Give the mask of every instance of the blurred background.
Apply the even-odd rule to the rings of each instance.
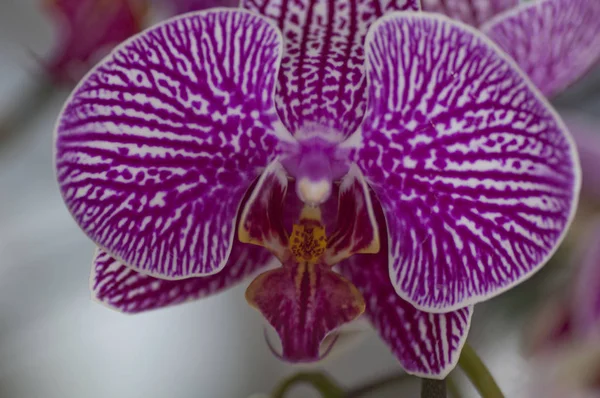
[[[245,284],[217,296],[180,306],[133,316],[122,315],[91,301],[88,282],[94,245],[79,229],[66,210],[55,183],[52,161],[52,132],[56,117],[70,90],[68,83],[49,91],[42,81],[43,71],[40,60],[50,58],[58,40],[56,21],[43,12],[40,0],[0,0],[0,120],[8,121],[0,136],[0,397],[15,398],[173,397],[180,398],[235,398],[270,392],[281,378],[299,369],[276,360],[264,343],[262,318],[244,300]],[[536,309],[556,294],[571,276],[572,269],[561,259],[519,288],[476,309],[470,341],[478,349],[508,397],[522,396],[532,364],[523,354],[523,333],[535,317]],[[356,325],[363,331],[340,351],[316,368],[325,370],[344,386],[352,387],[379,377],[400,372],[399,364],[368,326]],[[600,119],[600,71],[596,70],[554,102],[562,112],[575,112],[597,123]],[[416,396],[419,384],[415,381],[374,393],[373,397]],[[290,397],[312,397],[308,388],[298,388]],[[21,122],[11,122],[20,113]],[[466,385],[465,394],[474,394]]]

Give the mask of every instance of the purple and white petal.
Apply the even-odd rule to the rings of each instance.
[[[386,231],[386,221],[379,203],[374,203],[375,211],[379,225],[379,232],[382,237],[381,251],[374,255],[363,254],[355,255],[341,263],[341,269],[361,292],[366,304],[366,314],[383,339],[408,373],[423,377],[443,379],[456,365],[469,330],[471,317],[473,310],[472,306],[442,314],[429,313],[418,310],[397,295],[389,280]]]
[[[352,164],[348,173],[340,182],[338,197],[337,218],[334,230],[329,234],[327,242],[327,249],[324,255],[326,264],[334,265],[356,253],[378,253],[380,249],[380,237],[367,184],[360,170],[356,165]]]
[[[590,334],[600,335],[600,218],[596,218],[590,225],[585,236],[581,239],[578,256],[575,261],[581,264],[575,264],[579,269],[574,288],[573,306],[571,309],[573,316],[573,324],[574,332],[580,336]]]
[[[263,246],[276,256],[283,262],[288,252],[288,235],[284,222],[284,205],[288,184],[288,176],[279,161],[275,160],[264,170],[253,190],[241,213],[238,230],[238,237],[241,242]]]
[[[500,15],[480,28],[517,62],[541,91],[548,97],[558,93],[577,80],[600,60],[600,0],[540,0],[522,4],[517,8]]]
[[[386,12],[419,9],[419,0],[309,0],[305,1],[283,0],[242,0],[241,5],[273,20],[282,31],[285,43],[276,101],[279,114],[288,129],[299,138],[317,135],[332,141],[340,141],[355,131],[361,121],[365,110],[364,41],[369,26]]]
[[[382,204],[388,221],[390,245],[390,276],[398,294],[419,309],[432,312],[447,312],[493,297],[529,277],[547,261],[563,238],[574,214],[580,186],[580,170],[575,147],[564,125],[550,106],[513,62],[488,39],[472,28],[439,15],[407,12],[384,17],[373,27],[367,41],[369,92],[369,104],[362,127],[362,136],[351,137],[349,144],[362,143],[356,153],[358,162]]]
[[[422,11],[440,13],[473,26],[479,26],[501,12],[513,8],[519,4],[519,0],[421,0]]]
[[[235,220],[239,203],[261,168],[277,155],[279,139],[292,139],[278,121],[273,99],[282,44],[279,31],[263,18],[242,10],[227,11],[220,9],[175,18],[152,28],[124,43],[94,69],[77,87],[65,105],[56,127],[56,169],[61,192],[70,211],[83,230],[102,248],[123,263],[146,274],[172,279],[216,273],[226,265],[235,232]]]
[[[600,198],[600,119],[590,117],[578,114],[560,113],[575,141],[579,153],[582,175],[582,194],[591,198]]]
[[[222,291],[240,282],[265,266],[274,258],[266,249],[235,242],[227,265],[223,271],[215,275],[176,280],[166,280],[153,277],[139,272],[122,264],[101,249],[97,249],[94,259],[90,282],[93,299],[113,309],[127,313],[136,313],[160,308],[199,299]]]

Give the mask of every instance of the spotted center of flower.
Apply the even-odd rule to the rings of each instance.
[[[318,208],[305,207],[301,216],[299,223],[293,225],[292,233],[289,240],[289,249],[297,262],[306,262],[312,264],[319,262],[327,246],[327,238],[325,229],[320,220],[320,212]]]

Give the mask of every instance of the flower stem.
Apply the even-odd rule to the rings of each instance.
[[[460,355],[458,363],[467,376],[483,398],[504,398],[504,396],[496,382],[483,362],[472,347],[467,344],[465,344]]]
[[[460,389],[455,380],[452,376],[452,374],[446,379],[447,383],[447,387],[448,395],[452,398],[461,398],[464,396],[463,395]]]
[[[447,398],[446,380],[438,380],[423,378],[422,381],[421,394],[421,398]]]
[[[324,374],[317,372],[301,372],[287,378],[276,388],[272,394],[272,398],[284,398],[286,393],[296,384],[301,383],[308,383],[320,393],[323,398],[344,398],[344,392],[337,384]]]
[[[362,397],[371,392],[387,386],[393,384],[400,383],[416,378],[406,373],[397,374],[386,376],[369,383],[348,391],[342,398],[358,398]]]

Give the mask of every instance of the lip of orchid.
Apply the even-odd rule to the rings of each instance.
[[[282,353],[278,354],[267,339],[268,345],[275,355],[284,360],[292,362],[311,362],[320,360],[327,355],[333,346],[335,338],[329,345],[325,352],[321,353],[320,347],[327,336],[340,326],[355,319],[364,312],[366,305],[360,292],[352,283],[331,270],[332,265],[326,260],[331,257],[324,256],[328,243],[319,207],[305,205],[297,223],[293,225],[291,236],[279,236],[278,242],[288,242],[288,247],[283,250],[285,259],[281,268],[268,271],[260,275],[251,283],[246,292],[246,299],[251,306],[261,312],[276,330],[282,345]]]
[[[379,235],[368,195],[368,189],[357,166],[353,164],[342,179],[336,192],[338,196],[338,216],[335,226],[327,234],[320,206],[312,206],[304,203],[289,233],[282,220],[284,205],[288,205],[286,193],[290,181],[282,164],[276,160],[265,169],[241,213],[238,234],[239,241],[265,247],[281,261],[282,267],[265,272],[256,277],[245,293],[249,304],[260,312],[275,329],[279,335],[282,347],[282,354],[274,353],[279,357],[291,362],[309,362],[321,360],[324,356],[320,349],[324,340],[342,325],[355,319],[363,313],[366,305],[359,290],[351,282],[332,270],[333,265],[355,253],[375,253],[379,251]]]
[[[265,341],[270,352],[277,358],[283,361],[290,362],[290,358],[294,358],[293,363],[305,363],[318,362],[329,356],[335,346],[340,334],[336,332],[330,332],[325,338],[319,346],[318,354],[313,354],[310,356],[306,356],[301,347],[293,347],[299,351],[296,352],[288,348],[288,352],[279,352],[273,342],[272,342],[267,330],[265,328],[264,335]],[[325,346],[324,349],[320,347]]]

